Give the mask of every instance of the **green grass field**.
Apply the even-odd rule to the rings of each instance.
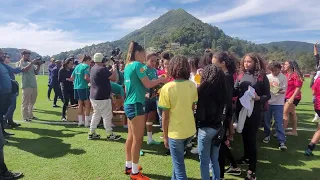
[[[18,99],[17,108],[14,119],[21,122],[22,126],[15,130],[7,130],[16,135],[7,140],[10,142],[5,146],[5,160],[10,170],[21,171],[26,175],[23,179],[30,180],[85,180],[89,179],[110,180],[124,180],[130,178],[123,174],[125,160],[124,145],[125,139],[117,142],[112,142],[103,140],[93,141],[87,141],[88,128],[79,128],[75,125],[57,124],[59,125],[45,124],[47,122],[60,122],[61,108],[52,108],[52,102],[47,101],[46,95],[47,89],[47,76],[38,76],[38,89],[39,93],[36,105],[35,116],[40,119],[31,123],[25,123],[21,121],[21,95]],[[313,134],[317,126],[311,122],[314,115],[311,92],[308,80],[306,80],[303,90],[303,100],[298,107],[298,115],[299,123],[298,127],[303,129],[298,131],[299,137],[288,137],[287,141],[288,151],[283,153],[278,149],[277,142],[274,137],[268,145],[262,143],[263,135],[262,130],[259,133],[257,176],[259,180],[269,180],[273,179],[280,180],[320,180],[320,154],[319,147],[314,153],[315,157],[305,157],[303,153]],[[145,152],[145,156],[141,157],[140,164],[145,168],[143,172],[152,179],[171,179],[172,166],[171,163],[171,157],[163,155],[166,151],[163,145],[153,146],[148,146],[145,141],[142,146]],[[200,179],[200,170],[198,156],[188,154],[185,159],[188,178],[194,180]],[[235,141],[232,145],[234,154],[238,159],[242,154],[242,141],[240,135],[236,135]],[[126,139],[126,129],[119,127],[114,130]],[[226,179],[236,180],[243,179],[245,171],[241,177],[226,176]],[[156,128],[155,139],[161,141],[160,136],[160,132]],[[104,130],[99,128],[98,132],[105,139]],[[61,101],[57,104],[62,106]],[[245,169],[248,167],[244,166],[241,168]]]

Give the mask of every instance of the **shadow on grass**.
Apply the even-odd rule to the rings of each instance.
[[[37,139],[25,139],[21,138],[11,137],[8,146],[11,146],[16,147],[22,150],[33,154],[40,157],[47,158],[57,158],[65,156],[65,155],[71,153],[69,154],[79,155],[84,154],[86,151],[82,149],[71,149],[71,145],[69,144],[64,143],[61,139],[49,137],[41,137]]]
[[[49,115],[54,115],[60,117],[61,117],[61,110],[59,111],[43,110],[44,109],[36,109],[32,111],[36,113],[41,113]],[[62,108],[61,106],[60,110]]]
[[[59,137],[66,137],[66,138],[70,137],[74,137],[74,136],[79,134],[83,134],[83,132],[75,131],[69,129],[59,130],[46,129],[42,129],[26,127],[20,127],[19,130],[33,132],[31,133],[37,134],[41,136]],[[70,133],[63,133],[65,132],[72,132]]]
[[[303,167],[305,168],[307,164],[303,161],[313,160],[315,159],[311,157],[307,157],[302,153],[306,149],[309,142],[309,138],[311,138],[314,132],[310,131],[299,130],[299,136],[296,137],[292,136],[288,136],[286,144],[288,148],[287,152],[283,152],[278,149],[278,143],[276,138],[272,137],[269,144],[262,143],[264,136],[263,131],[259,131],[257,139],[258,153],[257,175],[259,179],[265,180],[274,179],[279,179],[283,180],[290,179],[310,179],[315,180],[320,178],[315,175],[320,173],[320,169],[318,168],[306,167],[311,169],[312,169],[312,173],[308,170],[299,169]],[[235,134],[235,143],[232,143],[232,152],[237,159],[243,156],[243,151],[242,138],[241,134]],[[247,166],[241,166],[241,168],[246,169],[249,167]],[[241,176],[245,178],[245,173]],[[290,165],[290,169],[286,167]]]

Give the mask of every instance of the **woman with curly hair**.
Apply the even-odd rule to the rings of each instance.
[[[159,107],[163,109],[162,118],[162,123],[164,138],[164,144],[166,148],[170,148],[171,158],[172,156],[173,172],[172,179],[179,180],[183,180],[187,179],[184,161],[184,151],[187,144],[189,143],[196,132],[195,122],[193,113],[195,105],[198,100],[198,95],[196,87],[193,82],[189,81],[190,73],[190,67],[188,61],[185,57],[181,56],[175,56],[170,62],[168,68],[168,76],[175,80],[166,84],[161,88],[159,100]]]
[[[288,84],[287,89],[285,95],[285,101],[283,118],[284,122],[284,129],[288,128],[289,119],[289,115],[291,115],[291,118],[293,122],[292,125],[292,131],[285,134],[290,135],[296,136],[298,135],[297,130],[297,119],[296,110],[295,110],[299,103],[301,99],[301,90],[303,83],[303,75],[296,61],[286,61],[284,64],[284,71],[285,69]]]
[[[216,136],[217,136],[220,129],[223,128],[223,121],[225,120],[225,116],[222,115],[226,110],[228,99],[232,100],[228,96],[227,89],[224,72],[216,65],[209,65],[204,68],[202,73],[201,82],[198,91],[199,100],[197,104],[197,108],[195,117],[197,122],[198,132],[198,147],[200,163],[201,175],[201,179],[206,180],[210,180],[209,164],[211,160],[211,165],[213,177],[212,180],[220,180],[220,169],[218,160],[219,154],[220,143],[217,144],[213,142]]]
[[[224,179],[225,168],[225,158],[227,158],[230,162],[231,166],[227,169],[226,174],[239,175],[241,174],[241,169],[237,167],[237,164],[231,152],[231,151],[227,145],[229,141],[226,134],[227,130],[231,136],[234,131],[233,126],[232,120],[233,112],[233,102],[232,98],[233,98],[234,77],[233,77],[237,70],[236,63],[237,65],[238,61],[236,57],[232,54],[228,52],[221,52],[213,54],[212,63],[220,67],[223,72],[225,76],[225,80],[227,87],[228,92],[227,95],[227,106],[226,119],[224,123],[225,132],[224,137],[224,142],[221,143],[219,154],[220,176],[221,179]]]
[[[256,180],[256,176],[255,174],[256,170],[257,158],[257,132],[261,123],[262,111],[263,105],[271,98],[270,91],[270,87],[268,79],[265,73],[266,71],[263,60],[258,54],[254,53],[249,53],[244,56],[240,63],[240,71],[234,86],[234,96],[242,97],[249,88],[250,85],[255,91],[253,101],[254,99],[254,106],[250,117],[246,117],[244,126],[242,132],[243,141],[244,147],[244,155],[242,159],[237,164],[249,164],[246,180]],[[239,100],[237,101],[236,108],[236,114],[239,115],[240,111],[243,107]]]
[[[146,56],[144,48],[136,42],[132,41],[129,45],[127,59],[127,64],[124,70],[124,82],[125,86],[126,98],[124,104],[124,110],[126,115],[128,119],[128,134],[125,147],[126,157],[126,161],[125,174],[130,174],[130,178],[133,180],[147,180],[151,179],[145,176],[140,172],[141,168],[138,164],[140,156],[140,152],[143,140],[145,125],[145,116],[144,107],[146,99],[145,97],[146,93],[146,88],[152,88],[156,86],[161,83],[165,83],[167,81],[165,78],[161,78],[154,80],[149,80],[144,67],[145,58]]]

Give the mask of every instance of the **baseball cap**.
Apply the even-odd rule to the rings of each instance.
[[[95,54],[93,60],[94,58],[94,62],[98,62],[99,63],[100,61],[101,63],[104,57],[102,53],[97,53]]]

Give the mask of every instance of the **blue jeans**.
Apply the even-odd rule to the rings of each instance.
[[[159,118],[160,128],[162,128],[162,109],[158,107],[158,103],[159,101],[158,100],[156,101],[157,105],[157,111]]]
[[[269,136],[270,136],[271,132],[270,127],[271,129],[271,123],[272,117],[274,117],[276,130],[278,142],[280,143],[284,143],[286,142],[285,131],[283,125],[283,105],[269,105],[269,107],[268,111],[265,112],[264,118],[264,132],[266,137]]]
[[[202,180],[210,180],[210,177],[209,164],[211,160],[213,176],[212,180],[220,180],[220,169],[218,160],[219,158],[219,152],[220,146],[218,147],[213,144],[213,140],[217,134],[218,130],[211,128],[199,128],[198,131],[198,147],[200,163],[201,174]]]
[[[169,138],[169,144],[170,152],[172,159],[173,169],[172,180],[187,180],[186,169],[185,171],[184,155],[184,151],[187,144],[192,140],[193,136],[185,139],[173,139]]]
[[[9,99],[10,104],[6,113],[5,116],[8,121],[8,123],[12,123],[13,119],[13,116],[14,112],[16,109],[17,94],[12,94],[12,93],[8,96],[10,96]]]

